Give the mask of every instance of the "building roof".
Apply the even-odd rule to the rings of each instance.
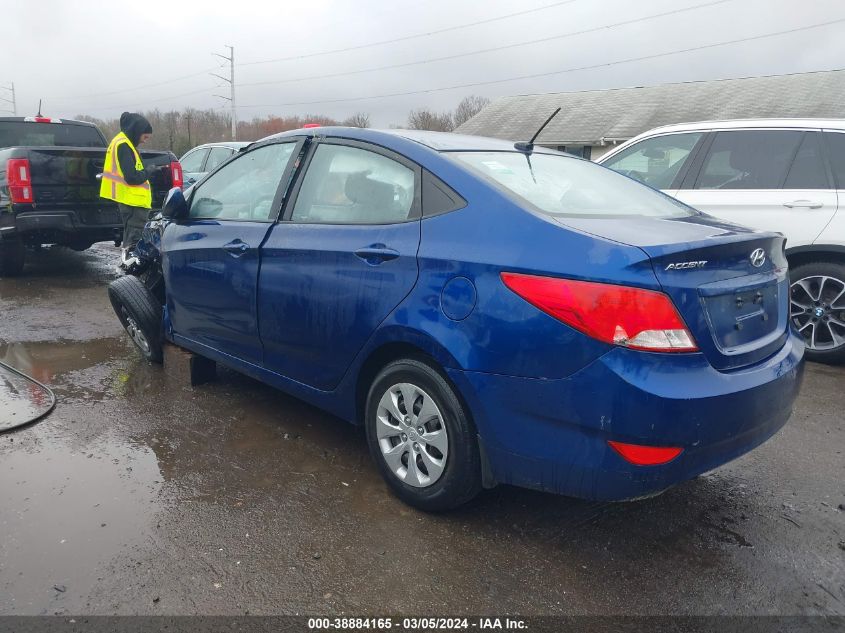
[[[654,127],[691,121],[756,118],[845,118],[845,69],[796,74],[667,84],[655,86],[500,97],[458,128],[456,132],[515,140],[528,140],[555,109],[561,106],[561,110],[535,142],[550,145],[583,144],[595,145],[629,139]]]

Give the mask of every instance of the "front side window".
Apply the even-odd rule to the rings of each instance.
[[[184,156],[180,161],[183,171],[184,172],[191,173],[200,172],[202,169],[203,162],[208,151],[207,147],[193,151]]]
[[[780,189],[804,136],[804,131],[743,130],[718,132],[711,146],[695,185],[695,189]]]
[[[263,146],[245,154],[223,167],[202,183],[193,195],[189,217],[197,219],[209,219],[259,221],[275,221],[277,210],[273,204],[280,182],[296,146],[296,141]]]
[[[622,217],[626,216],[681,217],[693,215],[694,211],[682,203],[597,164],[565,156],[535,153],[528,155],[516,152],[458,152],[447,154],[473,169],[482,176],[505,188],[539,210],[552,216],[589,217]]]
[[[292,221],[307,223],[372,224],[385,224],[401,222],[409,218],[414,203],[415,175],[412,169],[386,156],[360,148],[340,145],[322,144],[317,147],[308,167],[291,216]]]
[[[669,189],[703,133],[693,133],[674,134],[645,139],[625,149],[603,163],[605,166],[657,189]]]

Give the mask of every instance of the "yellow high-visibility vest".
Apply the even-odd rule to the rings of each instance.
[[[135,158],[135,166],[136,170],[144,169],[140,156],[133,144],[124,133],[120,131],[111,142],[107,150],[102,177],[100,191],[100,196],[126,205],[150,209],[152,202],[150,183],[147,181],[139,185],[131,185],[127,183],[119,163],[117,154],[119,145],[125,143],[131,148]]]

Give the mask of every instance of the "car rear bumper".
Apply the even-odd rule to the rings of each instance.
[[[119,239],[122,233],[122,225],[116,204],[103,207],[78,210],[43,210],[22,212],[14,214],[5,214],[0,223],[0,236],[5,239],[15,238],[46,243],[54,242],[89,241],[93,242]]]
[[[792,333],[785,344],[773,357],[752,366],[729,372],[715,371],[701,354],[652,354],[616,348],[567,379],[543,380],[452,370],[448,373],[464,395],[474,415],[496,481],[583,498],[602,500],[623,500],[649,495],[719,466],[751,450],[775,434],[788,420],[803,377],[803,343]],[[671,462],[657,466],[633,466],[607,445],[608,440],[642,445],[679,447],[685,450]]]

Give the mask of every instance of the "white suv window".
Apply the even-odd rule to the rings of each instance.
[[[805,131],[742,130],[717,132],[696,182],[695,189],[780,189],[785,181],[788,172],[805,134]]]
[[[690,133],[674,134],[649,138],[634,144],[603,163],[607,167],[658,189],[669,189],[698,141],[703,133],[694,132]]]

